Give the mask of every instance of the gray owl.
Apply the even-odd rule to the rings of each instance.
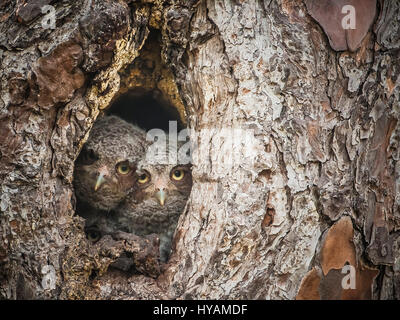
[[[192,184],[191,165],[187,163],[180,165],[178,160],[170,160],[168,151],[154,152],[150,146],[146,153],[146,158],[139,162],[137,171],[138,177],[132,192],[116,209],[112,217],[114,223],[121,230],[142,236],[154,233],[158,235],[160,239],[160,257],[162,262],[166,262],[170,254],[172,239],[180,215],[183,211],[191,191]]]
[[[145,131],[115,116],[105,116],[95,122],[89,136],[88,140],[85,144],[75,164],[74,179],[74,185],[77,198],[90,208],[107,211],[109,211],[117,206],[126,196],[131,190],[135,183],[136,176],[135,173],[137,163],[143,156],[147,146]],[[93,213],[93,210],[89,209],[87,210]]]

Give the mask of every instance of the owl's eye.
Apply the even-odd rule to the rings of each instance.
[[[124,175],[128,174],[130,171],[131,170],[128,162],[126,161],[122,162],[121,162],[117,164],[116,169],[119,174]]]
[[[144,174],[139,175],[138,179],[138,183],[140,184],[144,184],[148,182],[150,178],[148,174],[146,173],[142,173]]]
[[[184,170],[180,169],[175,169],[174,171],[173,169],[172,175],[172,179],[173,179],[177,181],[179,181],[183,179],[184,175],[185,175]]]
[[[88,240],[94,243],[95,242],[96,242],[100,239],[101,235],[99,231],[95,230],[88,230],[87,233]]]

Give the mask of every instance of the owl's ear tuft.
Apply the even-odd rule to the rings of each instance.
[[[81,163],[86,165],[90,165],[97,161],[99,159],[98,155],[94,152],[94,150],[85,146],[83,146],[83,147],[80,154],[79,155],[77,161]]]

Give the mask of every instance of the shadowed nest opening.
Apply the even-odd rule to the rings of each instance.
[[[177,125],[178,131],[183,129],[184,127],[179,114],[176,108],[167,102],[162,93],[157,89],[152,90],[134,89],[118,97],[106,111],[106,115],[116,115],[129,122],[134,124],[147,131],[154,128],[158,128],[168,132],[169,128],[169,121],[177,121]]]
[[[111,102],[109,107],[105,110],[106,114],[113,114],[119,116],[129,122],[133,123],[146,130],[157,128],[168,131],[169,127],[169,121],[177,121],[178,130],[183,129],[186,125],[186,119],[187,115],[176,84],[173,74],[168,66],[166,66],[161,57],[161,33],[157,30],[151,29],[147,39],[138,56],[131,64],[119,72],[120,78],[120,89]]]

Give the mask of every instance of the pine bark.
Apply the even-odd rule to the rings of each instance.
[[[115,0],[55,1],[5,0],[0,6],[0,298],[8,299],[400,299],[400,165],[399,113],[400,77],[400,4],[394,1],[368,1],[372,19],[359,19],[361,33],[343,34],[347,48],[335,47],[341,41],[331,36],[329,27],[313,1],[253,1],[191,0],[119,1]],[[144,243],[104,239],[94,247],[85,239],[83,219],[75,214],[75,199],[72,183],[74,162],[97,117],[121,93],[130,89],[127,70],[140,59],[150,34],[159,33],[156,55],[172,77],[163,78],[169,85],[160,86],[176,105],[191,130],[191,141],[196,146],[192,193],[176,230],[173,255],[158,277],[148,270],[138,275],[110,272],[109,267],[124,250],[138,255]],[[252,135],[249,145],[235,147],[235,162],[227,161],[233,142],[221,132],[237,129]],[[357,288],[349,290],[342,288],[343,268],[347,263],[355,267]],[[56,28],[49,28],[40,9],[45,5],[54,6],[56,17]],[[356,11],[361,2],[353,0]]]

